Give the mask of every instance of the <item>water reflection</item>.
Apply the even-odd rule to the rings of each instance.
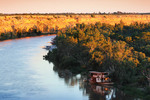
[[[83,96],[88,96],[89,100],[139,100],[141,99],[137,99],[129,95],[127,95],[122,91],[118,89],[111,85],[100,85],[92,84],[87,81],[84,81],[86,77],[86,75],[82,75],[78,74],[79,75],[73,75],[68,72],[68,70],[61,71],[55,68],[54,67],[54,71],[58,73],[59,78],[64,79],[64,81],[67,86],[71,86],[71,87],[75,86],[79,84],[79,90],[82,91]],[[64,74],[66,75],[63,75]]]

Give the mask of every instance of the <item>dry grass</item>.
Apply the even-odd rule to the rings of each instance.
[[[63,15],[14,15],[10,16],[0,16],[0,33],[5,33],[17,31],[17,30],[24,31],[28,32],[32,27],[36,27],[39,31],[44,32],[50,32],[53,27],[55,29],[56,27],[60,29],[67,27],[72,27],[76,25],[78,23],[82,23],[89,24],[93,23],[93,24],[97,22],[106,23],[110,23],[108,24],[114,25],[115,23],[119,23],[121,19],[125,24],[127,24],[128,25],[134,22],[139,22],[146,23],[150,22],[150,15],[95,15],[95,17],[91,17],[91,15],[73,15],[69,16]]]

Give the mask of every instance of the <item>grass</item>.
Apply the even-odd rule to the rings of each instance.
[[[127,24],[128,25],[134,22],[137,22],[146,23],[150,22],[150,15],[94,15],[94,17],[93,17],[90,15],[72,15],[68,16],[64,15],[12,15],[8,16],[6,15],[4,16],[0,16],[0,34],[3,33],[15,32],[20,31],[24,31],[28,32],[29,30],[30,29],[34,27],[35,28],[43,33],[44,32],[50,32],[54,30],[55,29],[60,29],[68,27],[73,27],[78,23],[93,24],[97,22],[106,23],[108,23],[112,25],[115,25],[115,23],[119,23],[121,19],[125,24]]]

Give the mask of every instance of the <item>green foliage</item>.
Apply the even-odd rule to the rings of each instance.
[[[47,56],[47,60],[55,62],[59,68],[68,69],[72,70],[74,72],[79,72],[79,73],[86,70],[109,71],[112,73],[111,76],[114,81],[116,81],[121,84],[131,84],[142,85],[147,82],[146,78],[150,77],[149,72],[149,68],[150,64],[149,63],[150,51],[149,46],[150,48],[150,24],[134,23],[128,26],[124,24],[124,23],[121,19],[120,23],[115,25],[115,26],[103,23],[98,22],[95,24],[86,25],[84,24],[76,24],[76,27],[72,28],[68,28],[65,30],[59,31],[57,32],[57,36],[54,41],[55,45],[58,46],[56,50],[52,51],[52,53],[49,52]]]
[[[142,98],[144,100],[149,100],[150,98],[150,87],[140,88],[128,86],[123,86],[121,89],[127,94],[140,98]]]

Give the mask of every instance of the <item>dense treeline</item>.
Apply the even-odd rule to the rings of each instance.
[[[14,28],[14,32],[8,32],[7,34],[5,33],[1,33],[0,36],[0,40],[14,39],[17,38],[25,37],[32,36],[36,36],[41,35],[41,33],[39,30],[38,32],[36,28],[31,28],[31,30],[30,28],[28,32],[25,30],[15,30]]]
[[[125,84],[146,85],[150,79],[150,24],[134,23],[129,26],[125,25],[121,20],[120,23],[115,25],[115,26],[103,23],[99,23],[87,25],[83,24],[78,24],[73,28],[69,28],[65,30],[62,30],[57,33],[57,37],[54,40],[54,44],[58,47],[52,51],[50,51],[46,57],[47,60],[54,62],[54,63],[57,67],[65,69],[69,69],[73,72],[78,73],[85,71],[91,70],[104,71],[109,71],[112,73],[111,76],[113,80],[121,84]]]
[[[15,29],[14,25],[13,27],[12,25],[13,32],[1,33],[0,36],[0,41],[9,39],[13,39],[25,37],[40,36],[41,35],[56,34],[57,30],[53,28],[49,30],[51,31],[44,33],[43,33],[36,27],[38,26],[34,26],[28,30],[24,29]],[[44,26],[44,30],[47,30],[49,28],[45,27]]]

